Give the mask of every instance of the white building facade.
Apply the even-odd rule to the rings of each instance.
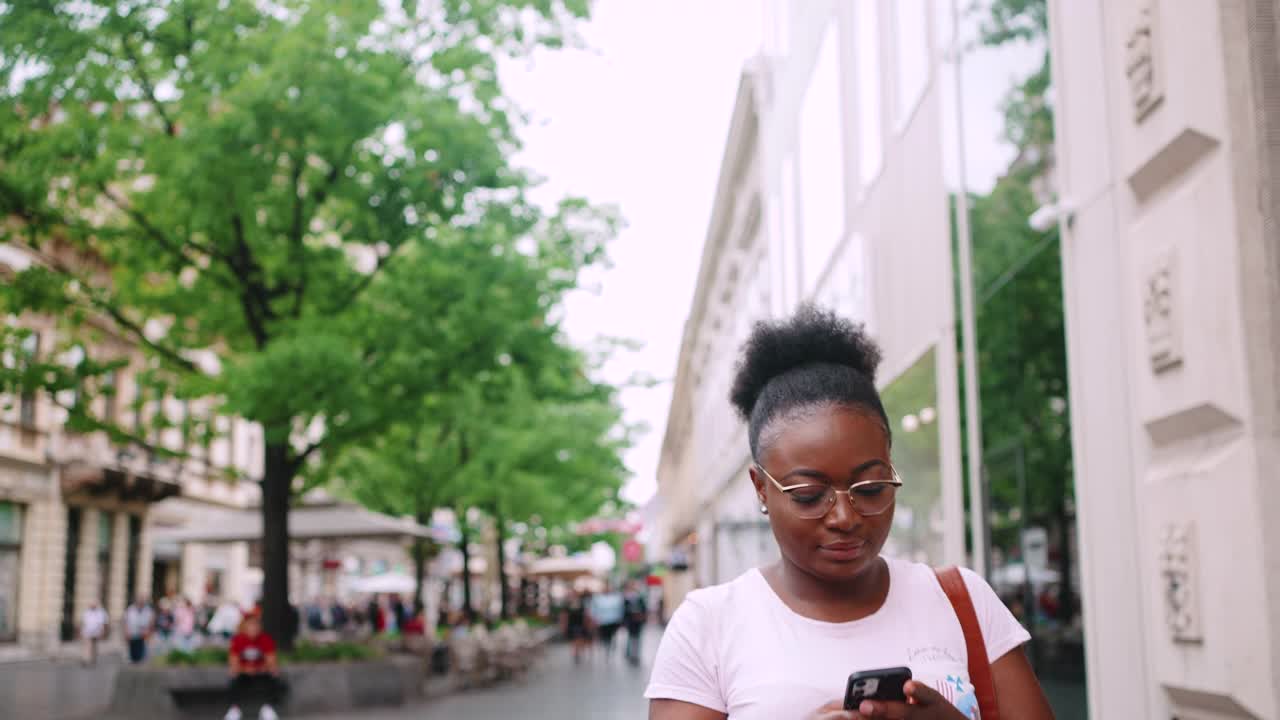
[[[1272,0],[1048,0],[1049,47],[1012,48],[1005,55],[974,57],[967,73],[956,70],[956,20],[950,0],[766,1],[766,45],[743,75],[679,365],[659,474],[663,512],[656,538],[659,557],[671,558],[667,611],[692,587],[722,582],[777,553],[748,481],[746,438],[726,399],[737,347],[754,319],[784,316],[812,298],[869,325],[886,351],[879,380],[895,427],[895,463],[903,463],[905,519],[896,519],[890,551],[935,563],[966,562],[952,251],[948,194],[988,183],[963,158],[1010,167],[1011,157],[975,149],[974,136],[1000,129],[967,104],[984,102],[992,115],[1003,97],[979,77],[1016,72],[1005,65],[1051,50],[1056,149],[1039,193],[1058,195],[1046,216],[1059,219],[1074,461],[1074,508],[1087,687],[1059,718],[1280,718],[1280,525],[1271,518],[1280,508],[1280,128],[1280,7]]]
[[[1214,2],[1175,0],[1050,0],[1057,97],[1058,182],[1067,213],[1062,245],[1089,675],[1089,705],[1096,718],[1280,718],[1280,459],[1280,196],[1276,189],[1280,174],[1280,64],[1277,5],[1271,0]]]
[[[964,521],[948,207],[943,164],[941,43],[934,37],[936,4],[927,0],[900,2],[784,2],[766,2],[766,48],[742,72],[692,308],[686,324],[659,473],[663,512],[654,538],[658,557],[674,557],[666,588],[668,612],[690,588],[725,581],[776,556],[776,546],[746,473],[750,459],[744,426],[729,407],[728,395],[738,351],[755,321],[789,315],[801,302],[814,301],[868,325],[883,345],[884,358],[879,379],[892,420],[916,447],[914,464],[901,468],[911,485],[896,519],[890,552],[940,564],[964,561]]]

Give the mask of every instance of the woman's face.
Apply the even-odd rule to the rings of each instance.
[[[776,419],[772,428],[773,443],[762,452],[758,461],[783,487],[803,483],[827,483],[839,490],[846,490],[853,482],[883,475],[890,469],[889,440],[880,422],[867,413],[836,406],[831,406]],[[855,512],[847,496],[840,493],[831,509],[820,519],[803,519],[794,514],[793,501],[754,467],[750,473],[761,502],[768,508],[771,526],[784,559],[815,578],[837,582],[848,581],[872,567],[891,530],[894,506],[880,514],[867,517]]]

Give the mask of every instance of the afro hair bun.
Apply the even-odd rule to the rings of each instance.
[[[793,316],[776,321],[763,321],[756,324],[742,348],[729,400],[744,420],[749,420],[757,400],[770,381],[794,369],[812,365],[834,365],[847,367],[864,376],[872,383],[881,360],[881,350],[863,325],[838,316],[833,312],[806,302]]]

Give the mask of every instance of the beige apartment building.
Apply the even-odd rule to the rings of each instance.
[[[260,429],[238,418],[219,418],[215,421],[222,434],[207,447],[185,447],[177,430],[168,430],[154,440],[170,449],[188,451],[186,461],[157,459],[141,448],[113,445],[104,434],[78,434],[64,427],[65,411],[46,393],[33,393],[6,400],[0,414],[0,656],[56,653],[62,644],[77,639],[79,618],[92,601],[100,602],[114,622],[119,621],[130,598],[142,594],[152,598],[209,581],[209,568],[203,557],[187,565],[194,582],[182,583],[177,549],[158,563],[150,529],[156,524],[180,524],[207,511],[250,505],[255,497]],[[130,424],[142,357],[105,324],[98,327],[102,340],[92,347],[68,347],[51,317],[24,317],[10,320],[32,330],[23,353],[47,358],[55,354],[65,362],[76,363],[88,353],[97,360],[129,358],[129,364],[108,378],[116,390],[113,398],[99,397],[93,411],[101,418]],[[167,412],[171,418],[203,411],[199,403],[185,405],[169,397],[145,403],[143,413]],[[20,269],[37,259],[6,246],[0,256],[0,273]],[[235,483],[227,480],[226,468],[233,468],[246,479]]]

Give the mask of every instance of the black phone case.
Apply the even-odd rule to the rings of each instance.
[[[912,677],[911,670],[905,666],[857,672],[850,675],[847,683],[844,704],[845,710],[856,710],[859,704],[864,700],[894,701],[905,702],[904,686]],[[868,680],[874,681],[874,689],[865,687]]]

